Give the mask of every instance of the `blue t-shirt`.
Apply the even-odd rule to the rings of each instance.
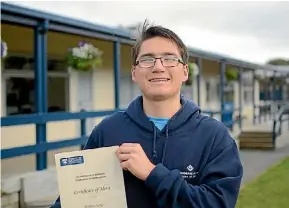
[[[148,117],[150,121],[152,121],[155,125],[160,131],[165,127],[169,120],[169,118],[160,118]]]

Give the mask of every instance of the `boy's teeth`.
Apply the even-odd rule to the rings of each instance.
[[[151,80],[152,82],[163,81],[167,81],[167,79],[155,79]]]

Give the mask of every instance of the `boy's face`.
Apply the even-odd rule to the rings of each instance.
[[[138,64],[132,68],[132,78],[139,86],[144,96],[154,100],[163,100],[176,95],[180,93],[182,83],[188,79],[188,68],[187,64],[183,64],[181,56],[180,51],[176,43],[171,40],[161,37],[156,37],[151,39],[145,40],[142,44],[137,58]],[[153,59],[155,58],[163,58],[161,59]]]

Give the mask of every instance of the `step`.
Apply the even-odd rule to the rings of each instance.
[[[273,143],[262,143],[246,142],[244,143],[240,142],[240,149],[255,149],[270,150],[274,150],[274,148],[275,148]]]
[[[255,131],[251,130],[253,131],[242,131],[239,137],[239,141],[240,149],[256,149],[271,150],[275,148],[274,145],[272,138],[272,134],[271,132],[263,131]]]
[[[250,137],[253,138],[272,138],[272,133],[270,132],[271,133],[265,132],[251,132],[245,131],[247,132],[242,132],[239,137],[240,138]]]
[[[245,142],[250,143],[250,142],[257,143],[272,143],[272,139],[271,137],[267,138],[260,138],[244,137],[242,138],[241,136],[239,139],[240,142],[247,143]]]

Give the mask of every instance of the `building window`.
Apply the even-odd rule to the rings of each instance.
[[[2,102],[2,116],[16,115],[21,114],[28,114],[36,112],[35,105],[35,89],[34,66],[34,62],[33,58],[22,56],[13,56],[5,60],[5,66],[2,78],[2,100],[6,102]],[[68,73],[66,69],[57,69],[55,64],[50,64],[56,62],[53,60],[49,60],[48,63],[49,68],[48,72],[47,83],[47,112],[64,111],[69,111]]]

